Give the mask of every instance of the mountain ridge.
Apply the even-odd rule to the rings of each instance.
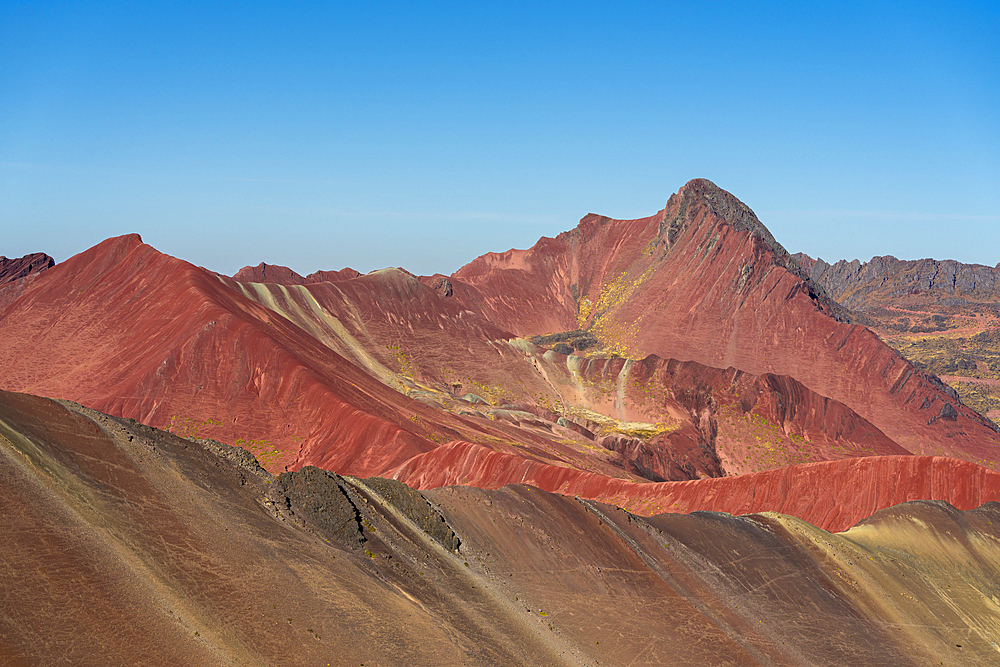
[[[518,484],[496,489],[452,487],[420,492],[387,480],[344,477],[312,468],[271,476],[250,456],[204,440],[191,440],[66,402],[0,391],[0,499],[7,509],[1,559],[0,661],[13,664],[243,664],[247,665],[396,664],[423,666],[522,664],[562,666],[589,664],[811,664],[989,664],[995,659],[1000,619],[996,606],[1000,504],[991,502],[963,511],[941,501],[916,501],[877,511],[849,530],[835,534],[782,514],[766,512],[739,517],[714,511],[639,517],[607,504],[554,494]],[[893,463],[885,457],[858,461],[854,467]],[[920,457],[904,457],[919,468],[938,464]],[[992,481],[1000,474],[979,468]]]
[[[237,281],[157,252],[134,234],[108,240],[39,275],[18,298],[0,310],[0,360],[8,370],[1,388],[48,394],[182,433],[247,446],[270,471],[295,470],[311,465],[353,476],[390,475],[454,485],[470,475],[464,460],[497,460],[505,463],[476,472],[484,485],[501,486],[537,469],[536,482],[558,492],[569,470],[594,499],[661,497],[653,483],[765,471],[775,467],[877,455],[934,454],[995,466],[996,432],[931,376],[920,372],[862,327],[838,320],[836,306],[811,284],[745,204],[707,181],[691,181],[654,216],[624,222],[588,214],[576,228],[528,249],[482,255],[451,276],[417,277],[399,268],[362,275],[317,272],[314,283],[283,267],[248,267]],[[560,352],[524,336],[575,330],[600,345]]]

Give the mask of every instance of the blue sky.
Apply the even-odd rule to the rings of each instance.
[[[258,262],[287,265],[304,274],[318,269],[404,267],[418,273],[451,272],[481,253],[525,246],[571,228],[588,211],[626,219],[652,214],[691,177],[709,178],[747,203],[786,248],[832,260],[890,254],[903,258],[936,257],[994,265],[1000,262],[1000,7],[995,3],[841,3],[822,9],[803,3],[617,3],[315,3],[24,3],[0,2],[0,254],[10,257],[43,250],[60,261],[108,237],[134,231],[162,251],[224,273]]]

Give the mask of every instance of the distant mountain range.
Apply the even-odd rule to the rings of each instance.
[[[931,259],[901,260],[891,256],[875,257],[867,262],[841,260],[831,265],[820,259],[815,260],[804,254],[798,253],[792,256],[805,270],[813,281],[821,285],[831,297],[849,309],[862,310],[894,303],[935,303],[945,306],[965,306],[971,303],[1000,303],[1000,263],[995,267],[962,263],[951,260],[940,261]]]

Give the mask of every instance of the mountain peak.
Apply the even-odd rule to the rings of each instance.
[[[679,232],[701,212],[711,212],[718,218],[736,229],[749,232],[758,238],[775,251],[775,255],[781,258],[783,265],[790,265],[799,268],[796,262],[788,262],[789,254],[757,217],[753,210],[733,195],[707,179],[699,178],[690,181],[679,189],[668,201],[663,220],[660,224],[660,239],[666,239],[668,246],[672,244]]]
[[[31,274],[37,273],[55,265],[53,258],[43,253],[31,253],[19,258],[7,258],[0,255],[0,285],[17,280]]]
[[[239,282],[269,283],[287,285],[301,285],[307,283],[306,279],[288,267],[268,264],[262,262],[256,266],[246,266],[233,275],[233,279]]]
[[[681,233],[708,214],[737,230],[747,232],[758,240],[763,249],[770,252],[772,262],[801,279],[835,319],[845,322],[854,321],[849,311],[832,300],[826,291],[776,239],[750,208],[736,197],[707,179],[699,178],[690,181],[668,200],[659,228],[658,238],[668,249],[672,247]]]

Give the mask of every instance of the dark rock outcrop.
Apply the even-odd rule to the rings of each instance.
[[[431,287],[443,297],[447,298],[453,296],[453,286],[449,279],[443,276],[439,276],[431,282]]]
[[[935,296],[941,299],[955,298],[986,302],[1000,301],[1000,274],[997,267],[962,263],[952,260],[901,260],[891,256],[874,257],[867,262],[841,260],[831,265],[821,259],[813,259],[801,252],[792,256],[814,281],[822,286],[831,297],[849,309],[860,310],[882,305],[889,299],[918,295]]]
[[[410,520],[449,551],[459,550],[460,541],[443,517],[424,497],[421,493],[399,481],[375,477],[363,480],[362,483],[390,503]]]
[[[19,258],[7,258],[0,255],[0,285],[17,280],[31,274],[40,272],[55,265],[53,258],[43,253],[32,253]]]
[[[355,546],[365,541],[360,514],[345,490],[343,480],[337,475],[312,466],[306,466],[297,471],[282,473],[276,477],[268,494],[269,500],[275,503],[280,513],[327,539],[346,546]]]

